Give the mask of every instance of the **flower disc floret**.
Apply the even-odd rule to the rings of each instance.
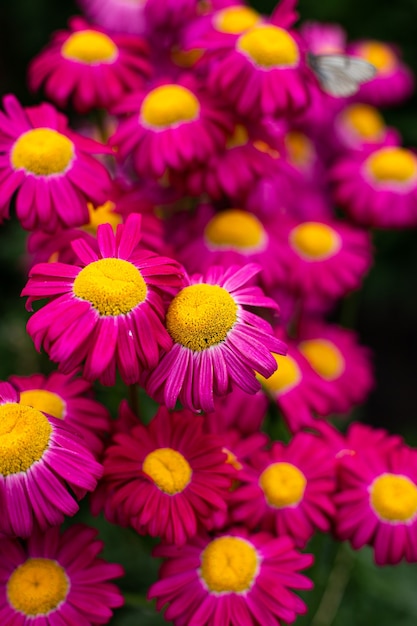
[[[174,126],[197,119],[200,111],[199,99],[188,89],[181,85],[167,84],[158,87],[148,93],[143,101],[140,112],[141,121],[146,125],[150,127],[162,129]]]
[[[417,157],[410,151],[406,149],[397,147],[386,147],[381,149],[369,156],[365,164],[365,168],[376,182],[383,183],[396,183],[401,184],[415,179],[417,175]]]
[[[201,562],[200,576],[208,591],[215,594],[234,593],[238,594],[248,592],[255,582],[259,569],[259,556],[254,546],[249,542],[241,537],[227,536],[222,536],[211,541],[201,554]]]
[[[356,103],[347,107],[341,114],[342,121],[349,127],[350,127],[357,136],[366,141],[376,141],[382,137],[386,128],[384,120],[377,108],[367,104]]]
[[[180,452],[171,448],[159,448],[149,453],[145,458],[142,467],[142,471],[150,477],[158,488],[163,492],[167,494],[172,495],[182,492],[190,482],[192,475],[192,470],[188,462]]]
[[[223,33],[234,34],[240,34],[258,24],[261,19],[261,17],[259,13],[250,7],[244,6],[230,6],[216,13],[213,20],[214,26],[217,30]]]
[[[278,462],[270,465],[263,471],[259,479],[259,483],[265,495],[265,497],[269,505],[278,508],[296,506],[303,498],[307,482],[306,478],[299,468],[290,463],[284,462]]]
[[[210,246],[217,248],[235,249],[242,252],[246,251],[251,252],[263,247],[265,243],[266,235],[265,231],[261,222],[254,214],[238,209],[230,209],[215,214],[206,226],[204,233],[205,239]]]
[[[42,558],[31,558],[14,570],[7,583],[7,596],[10,603],[15,610],[29,618],[41,615],[45,616],[54,611],[65,601],[70,587],[70,583],[64,569],[54,560]]]
[[[237,320],[237,304],[233,298],[227,290],[217,285],[203,284],[197,284],[186,287],[177,294],[169,306],[166,318],[167,330],[175,342],[194,351],[200,351],[205,350],[224,341]]]
[[[263,25],[255,26],[240,36],[237,45],[237,49],[243,53],[254,63],[258,66],[266,70],[274,68],[291,68],[297,66],[299,59],[299,52],[297,44],[290,34],[285,30],[276,26],[270,25]]]
[[[11,153],[11,164],[15,170],[23,169],[26,173],[38,176],[50,176],[58,174],[63,174],[69,167],[74,156],[74,144],[68,137],[50,128],[35,128],[24,133],[18,138],[13,147]]]
[[[289,240],[295,251],[305,258],[311,261],[321,261],[329,258],[337,253],[341,247],[341,239],[338,233],[328,225],[318,222],[305,222],[294,228],[290,233]]]
[[[406,523],[415,519],[417,512],[417,485],[406,476],[398,475],[391,473],[386,473],[376,478],[370,487],[370,503],[375,512],[381,520],[392,523]]]
[[[74,295],[78,298],[88,301],[103,316],[115,316],[127,314],[146,299],[147,291],[146,284],[138,268],[126,260],[114,258],[106,258],[93,262],[82,269],[74,281],[73,288]]]
[[[104,33],[94,30],[83,30],[75,32],[68,37],[62,46],[61,52],[64,57],[71,60],[90,65],[105,63],[112,63],[116,58],[118,54],[118,49],[113,40]]]
[[[339,377],[343,372],[345,368],[345,361],[343,355],[334,343],[326,339],[312,339],[303,341],[299,345],[299,349],[316,373],[323,378],[330,381]]]
[[[302,377],[300,368],[295,359],[288,355],[281,355],[273,354],[277,362],[277,369],[268,379],[258,375],[258,377],[264,389],[265,389],[270,393],[275,395],[285,393],[299,384]]]
[[[28,405],[28,406],[53,416],[58,419],[63,419],[65,410],[65,404],[62,398],[56,393],[43,389],[31,389],[20,392],[20,405]]]
[[[29,470],[34,464],[42,458],[49,445],[52,428],[46,416],[41,412],[28,406],[23,406],[18,403],[5,403],[0,406],[0,475],[5,476]]]
[[[396,57],[391,48],[383,43],[376,41],[368,41],[361,44],[360,49],[361,56],[377,68],[378,72],[384,74],[389,74],[394,70],[397,63]]]

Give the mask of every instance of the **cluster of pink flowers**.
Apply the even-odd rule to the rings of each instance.
[[[90,626],[107,623],[124,598],[111,580],[124,575],[122,566],[98,558],[102,545],[93,529],[74,523],[61,533],[58,526],[75,515],[87,493],[92,514],[103,513],[108,522],[160,540],[153,554],[164,561],[147,595],[175,626],[275,626],[292,622],[308,608],[294,591],[311,589],[313,582],[303,571],[314,561],[304,550],[316,532],[328,533],[356,549],[372,545],[377,565],[417,561],[417,453],[399,437],[349,420],[350,410],[365,402],[374,385],[372,356],[353,330],[336,323],[340,300],[361,287],[374,259],[371,228],[403,228],[417,225],[417,155],[403,146],[397,130],[387,127],[376,106],[400,104],[413,90],[413,77],[393,46],[374,40],[349,43],[341,26],[313,23],[297,26],[296,1],[282,0],[270,17],[237,0],[143,0],[79,0],[85,17],[74,17],[30,63],[28,85],[48,100],[25,109],[12,94],[5,97],[0,115],[0,219],[14,216],[28,233],[29,279],[22,292],[31,315],[26,328],[37,350],[45,352],[57,370],[25,377],[14,375],[0,384],[0,529],[1,623],[37,626]],[[375,67],[375,76],[348,97],[336,97],[325,91],[309,60],[311,55],[351,55]],[[120,383],[138,387],[159,407],[149,423],[143,423],[125,399],[116,418],[94,396],[94,385],[113,386]],[[274,441],[265,424],[270,411],[281,416],[288,433],[286,441]],[[63,111],[68,106],[73,112],[71,127]]]

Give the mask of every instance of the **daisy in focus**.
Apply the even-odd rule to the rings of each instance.
[[[226,395],[235,384],[247,393],[254,394],[261,388],[255,376],[255,370],[268,378],[276,368],[276,361],[270,352],[285,353],[285,344],[273,336],[271,325],[246,307],[268,308],[277,311],[278,307],[274,301],[264,295],[261,289],[253,284],[252,280],[260,271],[260,266],[249,264],[243,267],[231,266],[226,269],[220,266],[214,266],[204,275],[196,275],[186,278],[186,286],[171,300],[166,317],[166,326],[174,345],[151,373],[145,384],[146,391],[158,401],[162,401],[170,409],[175,407],[177,400],[186,408],[196,411],[202,410],[209,412],[214,410],[214,396]]]
[[[9,205],[16,191],[16,214],[23,228],[30,231],[41,227],[48,232],[53,232],[60,226],[64,227],[79,226],[88,221],[87,201],[99,204],[106,201],[106,196],[110,188],[110,177],[105,167],[91,155],[95,153],[108,153],[110,149],[97,142],[72,132],[68,127],[66,117],[49,104],[24,109],[12,94],[3,99],[5,113],[0,112],[0,220],[9,217]]]
[[[1,539],[0,544],[0,583],[2,590],[0,598],[0,612],[2,624],[7,625],[15,624],[37,626],[88,626],[108,623],[113,615],[113,609],[122,606],[124,602],[122,594],[112,580],[123,576],[124,571],[121,565],[107,562],[97,556],[103,547],[103,543],[97,539],[97,530],[77,523],[61,534],[59,528],[53,528],[43,533],[37,531],[23,544],[15,539]]]
[[[292,590],[312,589],[312,582],[299,571],[312,565],[313,557],[309,554],[302,554],[295,550],[292,541],[287,537],[276,538],[267,532],[251,533],[244,528],[234,528],[213,538],[202,534],[180,548],[173,546],[158,546],[154,551],[154,556],[166,559],[161,567],[158,581],[151,586],[148,595],[150,599],[156,598],[156,606],[159,611],[168,603],[164,617],[178,626],[247,626],[280,626],[281,620],[291,624],[298,615],[306,612],[307,606]]]
[[[31,308],[33,301],[46,298],[49,302],[29,319],[27,330],[39,351],[43,345],[51,360],[59,362],[59,369],[66,375],[83,366],[83,377],[90,381],[98,380],[105,385],[114,385],[117,368],[126,385],[138,382],[143,369],[155,367],[159,361],[161,348],[167,352],[173,343],[163,323],[165,309],[162,294],[182,285],[182,271],[179,265],[173,260],[139,248],[141,217],[137,215],[130,215],[125,224],[119,224],[115,235],[109,223],[99,226],[97,234],[98,254],[83,239],[73,242],[73,248],[79,259],[77,265],[58,263],[41,263],[32,268],[29,280],[21,295],[28,296],[27,308]]]

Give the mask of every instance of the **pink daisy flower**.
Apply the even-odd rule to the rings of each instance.
[[[359,345],[357,336],[354,331],[334,325],[325,324],[311,320],[306,320],[300,326],[298,340],[298,349],[306,359],[314,372],[317,380],[316,387],[317,392],[314,398],[314,409],[320,416],[328,416],[334,413],[347,413],[355,406],[364,402],[374,385],[373,369],[370,350],[366,347]]]
[[[414,77],[412,71],[401,59],[401,54],[396,46],[376,40],[362,40],[351,44],[348,49],[348,53],[362,58],[376,67],[377,73],[374,79],[361,85],[356,97],[359,101],[367,102],[376,106],[387,106],[400,104],[412,95],[414,87]]]
[[[400,228],[417,225],[417,156],[414,151],[389,143],[382,146],[370,146],[360,151],[351,152],[338,160],[330,172],[335,202],[342,207],[351,218],[360,225],[384,228]]]
[[[69,21],[69,30],[55,33],[49,45],[30,62],[28,75],[29,87],[36,92],[43,84],[46,96],[61,108],[65,108],[70,101],[78,113],[85,113],[96,107],[108,108],[119,101],[125,94],[141,88],[145,79],[149,77],[151,69],[147,59],[149,53],[146,42],[137,36],[123,35],[111,35],[100,28],[89,25],[83,18],[75,17]]]
[[[140,237],[140,215],[131,215],[124,225],[119,225],[115,236],[109,223],[99,226],[97,236],[98,254],[83,240],[73,241],[73,247],[79,259],[77,266],[60,263],[40,263],[31,270],[29,280],[21,295],[29,296],[27,306],[30,310],[33,300],[48,298],[48,303],[30,318],[27,329],[39,351],[42,344],[52,361],[58,362],[61,372],[68,374],[83,366],[83,376],[90,381],[98,380],[106,385],[115,385],[116,366],[127,385],[138,382],[142,368],[155,367],[159,360],[159,349],[169,350],[173,342],[163,325],[164,307],[161,290],[169,290],[181,284],[182,274],[179,265],[174,261],[137,247]]]
[[[267,377],[276,369],[276,363],[270,351],[285,353],[285,345],[273,336],[270,324],[246,308],[249,307],[266,307],[277,311],[277,305],[256,286],[250,286],[250,282],[261,268],[253,263],[240,268],[232,266],[227,269],[214,265],[205,276],[197,275],[186,279],[186,285],[174,298],[168,308],[166,319],[167,329],[174,343],[172,349],[164,356],[147,380],[146,387],[149,395],[162,399],[168,408],[174,408],[178,398],[184,407],[196,411],[202,410],[208,412],[214,410],[214,395],[225,396],[231,389],[232,383],[248,393],[256,393],[260,388],[254,369]]]
[[[0,543],[1,564],[0,569],[0,619],[4,625],[58,626],[64,624],[70,626],[83,626],[107,624],[113,615],[112,609],[122,606],[124,602],[123,596],[117,586],[109,581],[123,576],[124,571],[121,565],[107,562],[97,556],[105,544],[97,539],[97,530],[77,523],[61,534],[58,528],[49,529],[46,533],[36,532],[23,544],[15,539],[3,539]]]
[[[161,407],[148,426],[140,424],[132,428],[129,434],[116,434],[112,445],[106,451],[104,477],[107,484],[110,510],[121,510],[121,514],[137,532],[161,538],[166,542],[181,545],[196,534],[199,528],[210,526],[212,514],[227,507],[225,502],[235,472],[231,464],[226,464],[226,455],[219,440],[214,436],[203,433],[203,418],[186,411],[170,413],[165,407]]]
[[[347,35],[342,26],[336,23],[323,23],[316,21],[305,21],[300,28],[300,33],[304,40],[309,51],[314,54],[344,54],[346,50],[347,39]]]
[[[109,433],[111,426],[110,415],[107,409],[93,398],[92,385],[81,378],[77,378],[57,372],[53,372],[48,376],[37,374],[30,376],[10,376],[9,381],[20,393],[20,404],[25,405],[64,421],[68,424],[84,439],[86,446],[98,457],[103,450],[105,436]]]
[[[144,8],[147,0],[140,0],[132,2],[132,0],[78,0],[79,5],[90,20],[110,32],[129,33],[136,35],[141,35],[145,33],[146,29],[146,21],[144,15]]]
[[[16,191],[16,214],[23,228],[30,230],[41,228],[53,233],[60,225],[64,227],[79,226],[88,220],[87,202],[91,201],[98,204],[103,203],[110,188],[110,177],[105,167],[91,156],[92,153],[104,153],[110,151],[106,147],[92,140],[73,133],[68,127],[66,118],[49,104],[23,109],[14,96],[8,95],[3,100],[5,115],[0,111],[0,220],[8,217],[10,201]]]
[[[304,547],[316,530],[328,532],[335,511],[332,499],[335,488],[335,463],[326,444],[316,436],[301,432],[296,434],[288,445],[277,442],[273,443],[271,449],[253,456],[249,462],[253,469],[240,472],[239,477],[242,483],[231,495],[232,519],[250,528],[260,527],[279,536],[286,535],[292,537],[297,546]]]
[[[121,114],[127,114],[127,118],[122,120],[110,142],[112,146],[116,147],[120,158],[125,159],[132,154],[134,166],[139,176],[161,178],[168,169],[181,172],[193,165],[206,162],[213,154],[225,147],[227,135],[232,132],[233,124],[230,114],[209,96],[200,90],[192,76],[186,76],[184,80],[173,83],[165,82],[149,89],[127,96],[121,104],[116,107],[115,112]]]
[[[2,512],[0,520],[0,534],[22,537],[30,536],[36,524],[43,530],[51,526],[62,524],[65,516],[73,516],[79,508],[73,494],[69,491],[68,486],[79,500],[88,491],[93,491],[102,473],[102,466],[97,463],[81,438],[61,420],[48,415],[19,401],[19,393],[8,383],[0,383],[0,416],[2,440],[2,452],[0,462],[0,505]]]
[[[164,616],[176,626],[259,626],[280,626],[281,620],[291,624],[298,615],[306,612],[307,608],[303,601],[293,593],[293,589],[312,589],[313,583],[299,572],[312,565],[313,555],[301,554],[294,549],[292,541],[287,537],[276,538],[266,532],[250,533],[245,528],[233,528],[213,538],[206,535],[198,536],[181,549],[175,546],[156,546],[153,555],[167,559],[161,567],[158,581],[151,586],[148,595],[150,599],[156,598],[156,606],[159,611],[168,603]]]
[[[354,102],[349,104],[341,110],[335,118],[334,123],[335,144],[339,151],[354,150],[360,150],[368,144],[379,145],[387,143],[392,144],[399,143],[400,138],[396,129],[388,128],[379,110],[372,105]]]
[[[356,456],[347,455],[340,460],[340,487],[335,499],[337,507],[336,532],[339,540],[349,540],[354,549],[359,549],[365,545],[373,545],[375,562],[379,565],[395,564],[404,559],[410,562],[417,562],[417,451],[404,445],[390,450],[389,454],[374,447],[368,447],[368,451]]]
[[[298,221],[288,218],[282,218],[277,229],[278,244],[276,248],[276,255],[280,272],[276,274],[276,283],[302,296],[314,295],[323,301],[334,300],[359,287],[372,262],[372,251],[369,233],[342,222],[334,220]]]

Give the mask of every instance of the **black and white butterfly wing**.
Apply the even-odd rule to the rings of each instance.
[[[324,91],[336,97],[347,97],[355,94],[358,90],[361,84],[371,80],[376,74],[376,70],[375,66],[361,58],[339,54],[319,55],[309,54],[308,61],[311,68],[316,75]]]

